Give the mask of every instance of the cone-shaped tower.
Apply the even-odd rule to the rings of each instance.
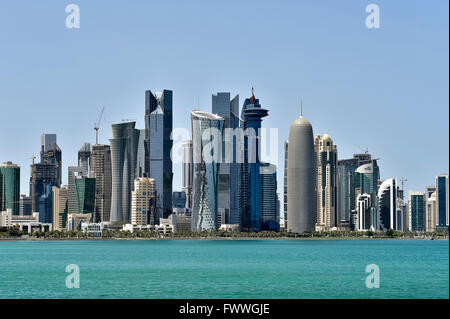
[[[307,120],[302,115],[291,124],[289,137],[288,160],[288,185],[287,189],[288,195],[288,219],[287,231],[296,233],[313,232],[315,229],[317,204],[316,201],[316,162],[315,157],[313,131],[311,123]]]

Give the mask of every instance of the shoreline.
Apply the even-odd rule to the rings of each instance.
[[[368,240],[366,241],[375,240],[425,240],[430,241],[434,240],[439,241],[449,240],[448,237],[437,238],[411,237],[400,237],[396,238],[380,237],[371,238],[367,237],[309,237],[301,238],[289,237],[269,238],[247,237],[177,237],[155,238],[101,238],[91,237],[89,238],[0,238],[0,242],[3,241],[172,241],[184,241],[189,240],[204,241],[208,240],[223,241],[238,241],[261,240],[271,240],[314,241],[328,240],[331,241],[354,240]]]

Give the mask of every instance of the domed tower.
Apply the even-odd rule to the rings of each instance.
[[[315,229],[315,225],[317,217],[316,188],[316,160],[314,148],[314,142],[313,131],[311,123],[303,117],[301,112],[301,116],[293,122],[290,127],[288,155],[288,219],[287,231],[296,233],[313,232]]]

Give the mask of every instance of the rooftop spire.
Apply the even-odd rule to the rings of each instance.
[[[302,100],[301,98],[300,107],[300,118],[303,118],[303,109],[302,104]]]
[[[252,97],[250,99],[253,103],[255,101],[254,88],[253,86],[252,88]]]

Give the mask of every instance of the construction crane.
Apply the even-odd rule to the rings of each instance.
[[[355,146],[359,149],[365,153],[363,154],[368,154],[369,151],[368,148],[364,149],[359,146],[360,145],[355,144]]]
[[[32,163],[33,166],[35,163],[35,159],[37,158],[33,155],[34,156],[27,158],[30,159],[31,159]]]
[[[96,146],[98,143],[98,133],[100,121],[101,121],[104,110],[104,106],[101,111],[100,115],[96,123],[94,123],[94,129],[96,133]]]

